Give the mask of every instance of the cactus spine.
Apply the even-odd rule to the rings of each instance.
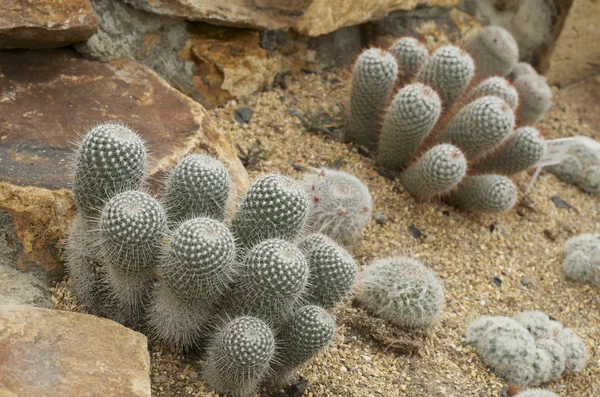
[[[400,181],[409,193],[421,200],[427,200],[451,190],[462,180],[466,173],[467,167],[467,162],[461,151],[455,146],[448,144],[441,144],[434,147],[428,151],[412,165],[407,168],[400,176]]]
[[[507,76],[514,68],[518,64],[519,52],[518,46],[515,40],[509,32],[500,26],[487,26],[481,32],[466,43],[465,48],[472,56],[477,66],[477,76],[480,78],[486,78],[492,76]]]
[[[423,141],[431,132],[441,113],[441,100],[435,91],[428,86],[418,83],[406,86],[400,90],[387,110],[384,120],[379,143],[378,160],[382,165],[388,168],[398,170],[403,168],[409,163]]]
[[[459,184],[457,189],[452,191],[448,199],[451,204],[462,209],[475,212],[494,213],[499,213],[504,212],[513,207],[517,199],[518,194],[517,189],[513,182],[508,178],[503,176],[491,174],[468,177]]]
[[[389,48],[389,52],[394,56],[397,62],[399,73],[403,81],[410,81],[417,73],[429,57],[429,52],[426,46],[418,40],[412,37],[403,37],[398,40]]]
[[[352,79],[350,95],[350,118],[345,140],[355,142],[371,148],[376,148],[378,124],[382,113],[392,93],[398,72],[398,65],[393,55],[381,49],[370,49],[363,52],[356,61]]]

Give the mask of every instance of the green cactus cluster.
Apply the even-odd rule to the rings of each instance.
[[[558,321],[552,320],[545,313],[537,311],[527,311],[518,313],[511,318],[502,316],[482,316],[472,321],[466,331],[466,341],[475,347],[483,361],[499,375],[503,377],[510,383],[514,383],[523,386],[536,386],[558,379],[565,373],[581,372],[586,364],[588,355],[586,346],[581,338],[575,334],[572,329],[563,327]]]
[[[148,334],[152,338],[177,350],[205,352],[202,371],[205,380],[220,393],[243,397],[274,384],[273,379],[291,379],[299,368],[330,343],[336,330],[333,317],[327,312],[347,297],[354,283],[356,264],[351,255],[337,243],[322,234],[306,234],[311,200],[300,182],[279,174],[268,174],[257,179],[242,198],[238,208],[228,219],[224,210],[230,200],[231,178],[221,161],[205,155],[194,154],[182,158],[168,174],[160,199],[142,190],[146,161],[145,147],[139,136],[119,123],[107,123],[93,128],[82,139],[74,164],[74,187],[78,212],[70,229],[65,249],[68,271],[79,303],[90,313],[110,318]],[[330,187],[336,200],[361,217],[370,216],[372,205],[368,190],[356,178],[345,175]]]
[[[498,26],[488,26],[463,46],[444,45],[429,55],[424,44],[414,38],[403,37],[389,47],[389,52],[395,60],[399,72],[396,80],[385,73],[388,84],[395,80],[399,88],[395,96],[364,78],[364,71],[355,68],[351,85],[347,140],[354,141],[375,152],[379,164],[393,172],[411,195],[420,200],[441,199],[466,211],[495,213],[507,211],[517,203],[517,189],[509,177],[535,166],[545,154],[546,143],[541,133],[531,125],[541,118],[550,105],[552,98],[551,92],[545,80],[527,64],[518,63],[518,46],[509,32]],[[377,88],[377,115],[372,117],[367,132],[357,137],[353,130],[367,131],[358,120],[369,108],[361,104],[370,100],[366,93]],[[578,180],[589,191],[600,191],[600,166],[583,171]],[[379,57],[378,70],[393,71],[394,67],[384,67],[387,53],[380,49],[368,49],[360,57],[356,64]],[[388,108],[380,109],[381,104],[386,104]]]
[[[547,167],[549,171],[565,182],[575,185],[585,192],[596,196],[600,195],[600,142],[588,137],[582,136],[576,136],[567,154],[561,163]]]

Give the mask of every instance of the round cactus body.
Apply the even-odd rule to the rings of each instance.
[[[528,169],[536,164],[544,155],[546,151],[546,142],[537,129],[530,127],[521,127],[516,130],[514,135],[498,150],[494,152],[489,156],[483,158],[476,166],[477,171],[482,173],[491,172],[506,175],[512,175]]]
[[[473,212],[494,213],[499,213],[507,211],[513,207],[517,200],[518,192],[516,187],[512,181],[508,178],[500,175],[488,174],[490,175],[483,175],[468,177],[460,184],[456,190],[452,191],[448,199],[449,203],[461,209]]]
[[[296,310],[292,316],[283,326],[277,337],[278,344],[282,347],[278,354],[279,362],[276,369],[288,370],[292,370],[306,362],[327,346],[333,340],[335,329],[335,323],[333,317],[325,310],[319,306],[311,305],[307,305]]]
[[[576,182],[577,186],[582,190],[588,193],[595,195],[600,195],[600,166],[591,166],[585,169],[584,169],[579,178]]]
[[[516,42],[510,32],[499,26],[490,25],[484,28],[481,32],[466,43],[465,48],[470,53],[474,60],[477,67],[477,77],[484,78],[497,75],[500,76],[507,76],[514,68],[518,62],[519,58],[519,50]]]
[[[388,50],[395,58],[397,62],[399,74],[404,81],[410,81],[416,74],[427,60],[429,57],[429,52],[425,44],[413,37],[404,37],[397,40]]]
[[[508,104],[498,97],[486,96],[475,100],[461,109],[449,123],[441,134],[440,138],[458,146],[469,160],[474,161],[485,156],[503,143],[512,133],[515,123],[514,113]]]
[[[563,261],[562,266],[565,273],[568,277],[574,280],[581,282],[588,282],[592,276],[593,272],[592,266],[590,260],[590,256],[585,254],[582,250],[577,250],[568,254]]]
[[[115,194],[123,191],[141,188],[140,187],[146,171],[146,148],[144,143],[138,135],[126,126],[115,122],[109,122],[94,127],[85,134],[77,150],[73,180],[73,193],[78,209],[86,215],[97,215],[107,200]]]
[[[591,255],[596,249],[600,249],[600,234],[583,233],[578,235],[577,235],[570,238],[566,241],[563,247],[563,251],[564,255],[568,255],[576,251],[581,251],[587,255]]]
[[[505,101],[513,110],[517,109],[519,102],[519,95],[516,89],[504,78],[497,76],[493,76],[484,80],[475,87],[469,94],[469,99],[473,100],[485,96],[495,96]]]
[[[341,243],[350,245],[359,237],[362,231],[371,221],[373,205],[372,198],[367,186],[358,178],[346,172],[337,170],[325,168],[316,173],[308,173],[304,175],[303,184],[304,189],[312,203],[310,211],[310,220],[311,228],[317,232],[324,234]]]
[[[548,355],[551,361],[551,367],[549,373],[549,377],[545,381],[553,380],[559,378],[565,370],[566,360],[566,356],[564,348],[552,339],[548,338],[546,339],[541,339],[536,342],[536,346],[540,349],[544,350]]]
[[[523,75],[538,75],[537,71],[530,64],[526,62],[518,62],[514,67],[510,74],[511,79],[515,79]]]
[[[420,82],[433,88],[440,96],[445,109],[449,109],[452,105],[462,94],[470,82],[474,74],[475,66],[472,57],[464,50],[455,46],[448,45],[440,48],[434,52],[426,63],[421,68],[416,77],[416,82]]]
[[[550,88],[546,81],[545,77],[537,75],[522,75],[516,79],[514,83],[515,87],[519,93],[520,101],[521,105],[518,112],[518,117],[520,125],[533,125],[542,118],[546,111],[550,108],[552,100],[552,93]]]
[[[468,344],[476,346],[479,342],[486,331],[489,327],[498,317],[488,316],[480,316],[469,323],[465,336]]]
[[[355,261],[351,255],[343,248],[327,237],[321,234],[313,234],[307,238],[301,243],[300,248],[305,255],[310,270],[308,282],[305,294],[306,299],[309,303],[320,306],[326,309],[332,308],[341,302],[350,292],[356,276],[357,270],[357,266]]]
[[[369,310],[381,317],[401,327],[415,328],[428,327],[436,321],[442,309],[444,301],[444,291],[442,285],[433,272],[420,262],[411,258],[403,257],[390,258],[377,260],[370,264],[359,277],[358,283],[360,292],[358,296],[359,301]]]
[[[569,151],[571,153],[579,159],[583,167],[585,168],[596,165],[600,165],[600,142],[588,137],[584,136],[576,136],[574,139]]]
[[[232,221],[231,229],[240,246],[245,249],[251,248],[255,244],[263,240],[274,238],[286,240],[293,240],[302,232],[308,218],[310,205],[309,200],[302,188],[294,179],[276,174],[268,174],[259,178],[251,185],[243,199]]]
[[[569,373],[574,373],[582,371],[586,366],[588,354],[587,348],[583,340],[570,328],[563,328],[558,334],[555,339],[556,342],[563,347],[565,351],[566,363],[565,370]]]
[[[211,156],[195,154],[184,157],[169,174],[166,184],[164,199],[164,204],[171,222],[178,222],[193,217],[204,216],[223,221],[225,210],[231,187],[231,179],[224,164]]]
[[[398,72],[398,66],[396,60],[392,54],[380,49],[373,48],[365,51],[359,56],[354,67],[351,85],[349,118],[345,141],[352,141],[366,146],[372,149],[377,146],[377,132],[382,114],[393,91]]]
[[[559,395],[551,391],[543,389],[529,389],[524,391],[517,394],[516,397],[560,397]]]
[[[525,311],[517,314],[512,317],[514,320],[518,322],[528,330],[536,340],[550,337],[551,335],[550,320],[548,315],[540,311]]]
[[[250,316],[243,316],[234,319],[223,326],[209,344],[207,358],[204,363],[203,370],[203,378],[219,393],[226,393],[234,397],[247,397],[252,396],[258,385],[270,371],[269,363],[275,354],[275,339],[271,328],[261,320]]]
[[[233,235],[221,222],[208,218],[194,218],[183,223],[169,236],[168,241],[163,250],[163,256],[159,271],[165,284],[178,300],[200,306],[210,306],[219,298],[227,287],[235,270],[235,259],[236,253]]]
[[[282,321],[298,304],[305,290],[309,275],[309,268],[306,260],[300,249],[287,241],[273,239],[263,241],[252,248],[246,257],[240,273],[236,279],[236,283],[229,295],[228,313],[253,315],[273,322]]]
[[[425,153],[413,164],[401,173],[400,177],[400,181],[407,191],[412,195],[421,200],[427,200],[451,190],[462,180],[466,173],[467,169],[467,160],[460,150],[455,146],[448,144],[440,144],[432,148]]]
[[[573,184],[577,181],[583,170],[583,166],[578,158],[573,155],[567,154],[561,163],[547,167],[548,170],[554,174],[561,180],[565,182]]]
[[[437,93],[429,87],[419,83],[404,86],[398,93],[387,110],[384,120],[379,142],[378,161],[384,166],[391,169],[399,170],[405,167],[411,160],[423,141],[431,132],[441,113],[441,102]]]

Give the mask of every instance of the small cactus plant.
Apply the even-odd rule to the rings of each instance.
[[[225,210],[231,187],[231,179],[223,163],[208,155],[196,154],[184,157],[170,172],[166,182],[164,200],[164,204],[171,222],[179,222],[193,217],[204,216],[213,218],[217,220],[223,220]]]
[[[518,62],[513,68],[509,76],[513,80],[523,75],[538,75],[537,71],[530,64],[526,62]]]
[[[444,288],[433,272],[422,263],[414,259],[405,257],[393,257],[375,261],[366,268],[358,278],[359,295],[358,299],[368,310],[398,326],[410,328],[421,328],[431,326],[438,318],[442,310],[444,302]]]
[[[203,376],[213,388],[220,393],[226,393],[234,397],[248,397],[253,395],[259,385],[270,372],[270,363],[274,356],[276,347],[275,337],[270,327],[260,319],[248,316],[242,316],[234,319],[227,323],[218,330],[209,345],[207,357],[203,367]]]
[[[351,86],[350,97],[350,118],[345,140],[356,142],[370,148],[376,148],[377,139],[376,132],[384,109],[393,90],[398,72],[398,65],[393,55],[381,49],[369,49],[361,54],[357,60],[354,69]]]
[[[384,166],[391,169],[399,170],[405,167],[411,160],[424,140],[431,132],[441,113],[441,102],[437,93],[431,88],[419,83],[403,87],[395,97],[386,112],[379,142],[378,161]]]
[[[295,239],[303,230],[308,218],[310,205],[308,197],[297,182],[291,178],[276,174],[267,174],[254,182],[249,188],[231,222],[231,229],[239,244],[244,249],[249,249],[255,244],[263,240],[276,238],[290,241]]]
[[[519,93],[521,105],[518,112],[518,120],[521,125],[532,125],[541,119],[551,105],[552,97],[552,92],[546,81],[545,77],[538,75],[526,75],[519,76],[514,82],[515,87]]]
[[[565,244],[563,249],[564,257],[562,265],[564,271],[567,277],[580,282],[590,283],[600,288],[600,235],[585,233],[570,238]]]
[[[481,32],[466,43],[465,48],[473,58],[477,67],[476,73],[479,78],[486,78],[492,76],[507,76],[514,68],[517,64],[519,59],[519,50],[516,41],[508,31],[499,26],[490,25],[484,28]]]
[[[351,245],[360,235],[362,231],[371,221],[373,205],[372,198],[367,186],[358,178],[346,172],[337,170],[324,168],[315,173],[305,173],[303,181],[303,187],[312,204],[309,219],[312,229],[328,236],[342,244]]]
[[[551,391],[543,389],[539,389],[535,388],[537,389],[528,389],[517,394],[516,397],[560,397],[559,395]]]
[[[526,328],[536,340],[551,337],[551,332],[550,321],[549,316],[545,313],[538,311],[524,311],[526,312],[521,312],[513,316],[512,318]]]
[[[139,189],[144,179],[146,168],[146,149],[145,144],[137,134],[122,123],[109,122],[94,127],[85,134],[76,152],[72,186],[75,203],[80,211],[85,214],[97,216],[105,203],[113,194],[128,190]]]
[[[309,266],[309,277],[305,295],[307,302],[328,309],[332,308],[341,302],[350,292],[356,276],[357,270],[356,262],[346,250],[324,235],[320,234],[313,234],[308,237],[301,243],[299,247],[303,251]]]
[[[451,190],[462,180],[466,173],[467,169],[467,160],[458,148],[449,144],[441,144],[432,148],[414,163],[401,173],[400,180],[407,191],[417,198],[423,200],[427,200]]]
[[[429,58],[429,52],[426,46],[421,42],[415,38],[411,37],[402,37],[395,42],[389,49],[389,51],[395,58],[397,62],[399,74],[404,81],[410,81],[418,72],[423,65]]]
[[[451,204],[459,208],[485,213],[499,213],[507,211],[513,207],[517,199],[518,193],[517,189],[513,182],[508,178],[500,175],[491,174],[468,177],[458,185],[458,188],[450,193],[448,200]]]
[[[505,101],[513,110],[517,109],[519,102],[519,95],[517,91],[505,78],[494,76],[495,77],[490,77],[484,80],[475,87],[468,95],[471,100],[486,96],[495,96]]]
[[[565,369],[566,363],[566,358],[565,349],[559,344],[554,340],[550,338],[542,339],[536,341],[536,346],[540,349],[544,350],[550,358],[551,362],[551,366],[548,379],[546,381],[554,380],[560,378]]]
[[[558,178],[568,183],[577,185],[581,190],[594,195],[600,195],[600,143],[590,138],[583,136],[578,136],[574,138],[568,153],[561,163],[551,166],[547,168],[550,172],[554,173]]]
[[[570,328],[563,328],[555,338],[556,342],[564,348],[566,361],[565,370],[568,373],[574,373],[582,371],[587,364],[588,352],[587,348],[583,340]]]

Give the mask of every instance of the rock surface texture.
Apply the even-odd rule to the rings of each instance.
[[[100,397],[108,396],[123,397],[150,397],[151,389],[149,376],[150,360],[145,336],[112,321],[85,314],[20,306],[6,305],[0,307],[0,381],[0,396],[46,397],[50,396],[73,397],[77,396]]]
[[[204,108],[170,86],[149,69],[134,62],[124,60],[102,63],[85,60],[67,49],[5,53],[0,59],[0,114],[4,115],[0,122],[0,160],[0,209],[10,215],[16,238],[12,245],[18,248],[16,263],[19,268],[26,270],[42,268],[54,274],[60,275],[61,240],[74,210],[70,192],[68,163],[73,150],[73,143],[84,129],[102,120],[116,120],[124,122],[139,132],[148,144],[150,155],[150,177],[154,182],[177,158],[194,151],[211,154],[222,160],[229,169],[235,182],[242,188],[248,184],[247,174],[228,141],[215,129]]]
[[[1,0],[0,5],[0,48],[44,48],[59,47],[86,40],[94,34],[97,28],[98,21],[88,0],[35,0],[31,1],[15,0]]]

